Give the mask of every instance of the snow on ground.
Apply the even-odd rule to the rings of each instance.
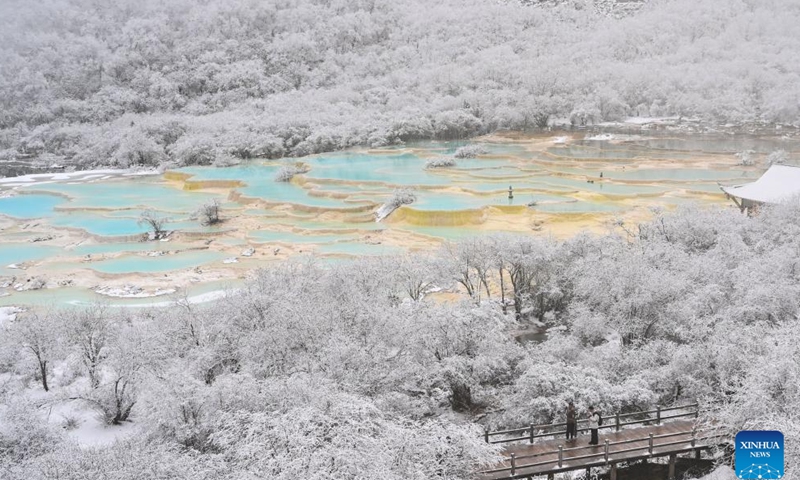
[[[10,322],[15,320],[18,313],[25,311],[23,309],[13,306],[7,307],[0,307],[0,327],[2,327],[6,322]]]
[[[82,400],[69,400],[52,406],[47,409],[47,422],[65,428],[67,436],[82,447],[95,447],[107,445],[134,434],[137,429],[135,424],[126,422],[121,425],[106,425],[101,419],[99,414]]]
[[[189,297],[186,301],[191,304],[199,304],[213,301],[224,298],[229,295],[237,294],[238,290],[217,290],[200,294]],[[142,304],[122,305],[111,305],[111,307],[124,308],[141,308],[164,307],[174,306],[175,300],[169,300]],[[79,300],[66,302],[71,305],[78,306],[88,305],[91,303]]]
[[[151,292],[132,285],[127,285],[123,287],[100,287],[94,290],[95,292],[101,295],[118,298],[144,298],[161,296],[171,294],[176,292],[176,289],[172,288],[164,289],[157,289]]]
[[[652,124],[658,124],[673,123],[681,119],[679,117],[628,117],[622,123],[639,125]]]
[[[137,176],[156,175],[161,173],[157,170],[147,169],[143,169],[145,170],[139,170],[131,172],[126,172],[121,175],[125,176]]]
[[[98,169],[94,170],[77,171],[66,173],[52,173],[30,174],[16,177],[0,178],[0,186],[14,187],[19,186],[39,185],[49,183],[56,181],[73,180],[88,181],[98,179],[110,178],[113,176],[131,176],[154,175],[160,173],[156,170],[143,170],[134,172],[123,169]]]
[[[605,133],[606,134],[602,134],[586,137],[585,140],[596,141],[607,141],[614,140],[615,136],[613,134],[609,134]]]
[[[727,466],[720,466],[713,471],[707,475],[699,478],[698,480],[737,480],[737,477],[733,469]]]
[[[552,143],[557,144],[566,144],[569,139],[569,137],[565,136],[556,136],[558,137],[553,137],[552,142]]]
[[[194,296],[188,298],[188,303],[193,304],[199,304],[214,301],[223,298],[230,293],[230,291],[222,290],[218,290]],[[161,302],[156,302],[138,305],[121,305],[121,307],[165,307],[173,305],[174,301],[165,301]]]

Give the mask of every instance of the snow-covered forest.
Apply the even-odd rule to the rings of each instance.
[[[665,0],[621,3],[581,0],[558,2],[471,0],[420,1],[360,0],[226,0],[192,1],[3,0],[0,4],[0,159],[32,158],[41,164],[128,165],[232,163],[238,158],[296,156],[360,145],[383,145],[416,139],[465,137],[496,130],[547,126],[557,120],[584,126],[631,116],[679,116],[716,124],[797,123],[800,109],[800,4],[792,0]]]
[[[800,306],[800,208],[779,207],[749,218],[731,209],[683,209],[638,226],[620,225],[606,236],[580,235],[564,242],[528,236],[480,237],[447,246],[428,256],[385,257],[324,266],[303,259],[258,272],[246,288],[210,305],[196,305],[177,299],[173,308],[143,311],[100,306],[43,312],[23,312],[4,322],[0,360],[0,476],[5,479],[150,478],[190,479],[295,478],[382,478],[387,479],[468,478],[476,465],[494,459],[495,449],[482,442],[482,429],[558,420],[568,398],[584,408],[591,403],[608,412],[646,410],[653,406],[697,401],[729,433],[745,428],[781,429],[786,436],[786,466],[797,465],[800,458],[800,364],[798,310]],[[85,418],[63,407],[94,411],[125,439],[88,449],[74,444]],[[512,332],[538,321],[550,327],[544,342],[519,343]]]
[[[193,303],[186,292],[170,296],[169,306],[126,308],[109,304],[0,309],[0,480],[432,479],[468,479],[500,458],[499,447],[484,442],[483,431],[563,421],[564,406],[573,399],[583,415],[590,404],[605,412],[641,412],[655,407],[699,402],[703,418],[729,435],[744,429],[782,430],[786,437],[786,466],[800,463],[800,211],[796,202],[743,215],[734,208],[686,206],[670,213],[654,208],[646,224],[615,223],[606,235],[582,233],[562,241],[541,234],[480,236],[446,244],[433,251],[325,262],[305,253],[251,272],[244,286],[210,302]],[[356,146],[376,147],[428,139],[459,139],[504,130],[589,127],[632,117],[673,117],[675,125],[751,132],[765,126],[796,135],[800,122],[800,4],[797,0],[187,0],[0,0],[0,165],[57,167],[226,165],[248,159],[306,155]],[[461,146],[453,158],[431,158],[426,167],[436,171],[476,156],[476,146]],[[378,211],[379,215],[413,200],[412,190],[401,189]],[[302,164],[281,167],[274,179],[283,182],[308,169]],[[782,150],[766,157],[769,163],[797,156]],[[213,200],[207,218],[219,220],[220,202]],[[722,464],[731,451],[712,451]],[[745,151],[740,166],[756,161]],[[14,220],[21,230],[38,224]]]

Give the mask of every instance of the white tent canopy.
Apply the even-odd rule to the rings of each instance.
[[[783,165],[772,165],[756,182],[728,187],[721,187],[724,192],[730,196],[757,203],[779,203],[800,195],[800,167]]]

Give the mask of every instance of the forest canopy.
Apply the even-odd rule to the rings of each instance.
[[[583,411],[591,404],[606,412],[640,412],[655,407],[700,402],[704,418],[728,434],[744,429],[780,429],[786,436],[786,465],[798,464],[800,439],[800,343],[800,208],[781,206],[752,219],[733,210],[686,208],[605,236],[581,235],[563,242],[532,236],[478,237],[447,246],[431,255],[375,258],[325,266],[307,258],[260,271],[243,289],[208,305],[194,305],[177,298],[173,307],[144,310],[102,307],[26,312],[0,326],[0,477],[11,480],[95,478],[135,479],[145,470],[157,478],[385,478],[390,479],[469,478],[480,464],[494,460],[497,449],[483,442],[481,430],[562,421],[562,409],[570,399]],[[132,421],[138,433],[121,443],[79,450],[69,432],[77,421],[48,414],[74,402],[97,411],[112,430]],[[512,332],[538,321],[551,328],[543,342],[519,343]]]
[[[541,9],[515,1],[445,0],[440,2],[372,0],[209,0],[139,1],[55,0],[40,2],[9,0],[0,3],[0,159],[35,158],[42,162],[90,165],[228,164],[241,158],[295,156],[359,145],[377,146],[418,139],[466,137],[499,129],[543,127],[559,119],[582,125],[637,116],[679,116],[716,124],[797,123],[800,106],[800,4],[790,0],[661,0],[649,2],[632,14],[617,18],[586,1],[548,2]]]

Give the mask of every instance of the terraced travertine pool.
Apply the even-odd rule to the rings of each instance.
[[[185,167],[159,174],[130,176],[107,172],[0,179],[0,278],[0,304],[11,304],[94,299],[98,291],[115,295],[144,291],[137,296],[183,289],[203,291],[199,286],[241,282],[251,269],[298,255],[312,255],[324,261],[367,255],[386,255],[436,247],[441,242],[494,231],[568,236],[583,228],[602,229],[614,218],[644,219],[652,206],[669,207],[690,203],[726,203],[717,183],[734,184],[755,180],[766,166],[741,166],[734,153],[751,149],[756,160],[779,148],[797,160],[800,153],[797,140],[778,137],[721,136],[603,135],[563,132],[522,138],[493,136],[466,142],[425,142],[381,149],[360,149],[287,160],[253,159],[232,167]],[[412,189],[417,199],[376,224],[373,212],[399,188]],[[148,228],[137,220],[145,209],[165,219],[164,228],[175,233],[162,241],[141,241]],[[474,158],[457,158],[453,167],[425,169],[427,159],[453,156],[458,147],[480,143],[485,152]],[[203,227],[194,215],[199,206],[215,200],[220,206],[223,223]],[[301,161],[309,170],[285,183],[273,179],[283,165]],[[142,304],[145,300],[114,298],[115,303]],[[44,282],[45,289],[32,291],[27,287]]]

